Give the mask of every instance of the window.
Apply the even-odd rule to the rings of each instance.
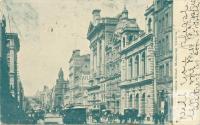
[[[132,93],[129,97],[129,107],[132,108]]]
[[[146,63],[145,56],[145,52],[143,52],[142,57],[142,76],[144,76],[146,71],[145,67]]]
[[[136,94],[136,101],[135,99],[136,103],[135,102],[136,106],[135,108],[138,110],[139,110],[139,94]]]
[[[126,40],[125,42],[125,37],[123,37],[123,47],[125,47],[125,44]]]
[[[158,44],[159,56],[163,53],[160,52],[162,52],[162,48],[161,41],[159,41]]]
[[[161,52],[162,50],[162,55],[165,55],[166,45],[165,46],[165,41],[166,40],[162,39],[162,48]]]
[[[166,66],[166,77],[169,77],[169,63],[167,63]]]
[[[142,114],[145,114],[145,102],[146,98],[145,97],[145,93],[143,93],[142,98],[141,102],[142,100],[142,112],[141,110]]]
[[[169,51],[169,39],[167,35],[166,37],[166,53],[170,52]]]
[[[139,56],[137,55],[135,59],[135,63],[136,67],[135,65],[136,69],[136,77],[140,76],[139,75]]]
[[[163,65],[159,67],[159,72],[160,70],[159,74],[160,72],[160,78],[163,78],[164,74],[164,66]]]
[[[128,38],[129,42],[131,42],[133,38],[133,35],[129,35]]]
[[[159,20],[159,24],[158,25],[160,26],[156,27],[159,29],[156,31],[161,32],[162,31],[161,20]]]
[[[130,58],[129,61],[129,78],[132,78],[133,74],[133,67],[132,62],[132,58]]]
[[[152,31],[152,27],[150,26],[152,26],[152,22],[151,17],[148,21],[148,32],[151,32]]]

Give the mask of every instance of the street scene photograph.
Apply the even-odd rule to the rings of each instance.
[[[173,0],[0,0],[0,107],[0,124],[52,124],[79,124],[98,125],[111,124],[115,125],[119,124],[140,125],[172,125],[173,121],[173,50],[173,25]]]

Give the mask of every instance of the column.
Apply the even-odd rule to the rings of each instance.
[[[140,88],[139,89],[139,109],[138,114],[141,115],[142,111],[142,92]]]
[[[139,77],[142,77],[143,65],[142,57],[142,53],[137,54],[139,55]]]
[[[102,74],[105,74],[105,42],[106,41],[102,40],[101,45],[102,46],[101,49],[102,62],[101,66],[102,64],[101,70]]]
[[[91,78],[93,74],[94,64],[93,59],[94,61],[93,56],[94,58],[93,53],[93,47],[91,47],[90,50],[90,72]]]
[[[122,81],[126,80],[126,65],[125,61],[126,61],[124,57],[122,58],[121,69],[121,79]]]
[[[132,76],[130,77],[135,78],[135,60],[134,56],[130,58],[132,58]]]
[[[100,74],[100,41],[99,40],[95,41],[97,42],[97,76],[101,75]]]

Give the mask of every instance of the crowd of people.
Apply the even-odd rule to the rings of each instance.
[[[90,114],[88,119],[92,119],[90,120],[91,122],[102,123],[132,123],[134,124],[135,123],[143,125],[146,120],[147,119],[146,114],[140,114],[139,116],[138,111],[139,110],[133,109],[131,110],[125,110],[124,114],[116,113],[112,113],[109,111],[99,112],[95,112]],[[152,116],[154,124],[156,125],[160,124],[158,125],[164,125],[165,123],[166,117],[167,119],[167,114],[160,111],[161,112],[156,113]]]

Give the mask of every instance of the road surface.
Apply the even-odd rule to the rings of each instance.
[[[39,119],[38,124],[44,125],[43,124],[47,125],[45,124],[52,124],[50,125],[55,124],[63,124],[63,122],[62,117],[57,114],[55,114],[49,113],[45,115],[45,119],[44,120],[40,120]]]

